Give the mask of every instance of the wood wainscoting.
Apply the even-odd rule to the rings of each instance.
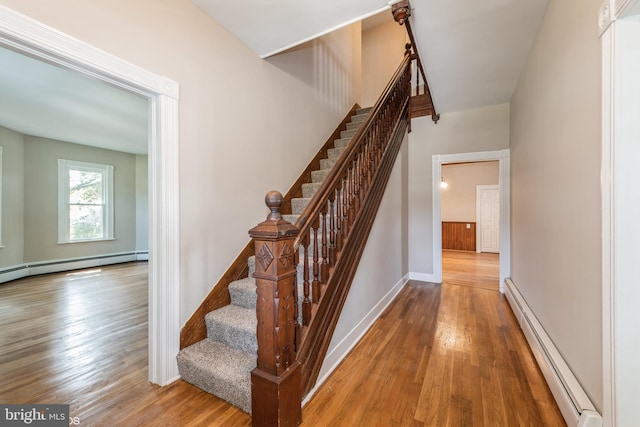
[[[476,222],[462,222],[442,221],[442,249],[446,249],[468,251],[476,251]]]

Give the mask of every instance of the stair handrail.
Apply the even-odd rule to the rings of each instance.
[[[301,242],[301,236],[311,228],[312,222],[308,218],[312,218],[320,211],[322,202],[325,201],[336,182],[343,173],[349,158],[354,154],[362,143],[361,138],[370,128],[385,101],[390,95],[395,83],[406,70],[412,59],[410,53],[405,53],[403,60],[380,96],[368,114],[367,118],[353,136],[351,142],[336,161],[329,174],[323,181],[311,200],[300,215],[295,224],[300,230],[294,243],[295,249],[298,249]]]
[[[415,40],[409,17],[411,16],[411,6],[409,0],[402,0],[392,5],[392,13],[395,19],[401,26],[404,25],[410,40],[410,44],[415,48],[413,53],[417,70],[416,74],[415,91],[416,96],[420,96],[420,78],[422,75],[423,83],[423,95],[428,96],[432,112],[432,119],[436,124],[440,118],[440,114],[437,113],[429,87],[426,75]]]
[[[265,200],[271,211],[266,220],[249,231],[255,243],[257,300],[256,308],[258,352],[257,366],[252,372],[252,422],[254,426],[297,425],[301,422],[300,407],[302,399],[314,385],[354,277],[403,140],[410,125],[412,54],[408,47],[403,60],[382,94],[294,225],[285,221],[281,214],[283,195],[271,191]],[[298,310],[298,267],[302,251],[303,289],[302,311]],[[309,258],[312,254],[313,280],[310,281]],[[321,247],[318,233],[321,227]],[[313,249],[308,249],[313,239]]]
[[[302,252],[303,280],[302,325],[297,326],[296,345],[296,357],[301,363],[303,390],[305,395],[314,385],[349,288],[383,193],[405,131],[410,127],[411,65],[413,58],[408,45],[403,60],[368,115],[315,194],[294,225],[300,229],[294,243],[294,252],[296,256]],[[367,222],[362,230],[355,227],[367,206],[368,195],[375,187],[377,193],[371,204],[372,214],[366,213]],[[392,141],[396,141],[391,158],[386,156]],[[376,180],[384,165],[385,171],[379,185]],[[311,270],[309,264],[310,254],[313,258]],[[325,293],[331,294],[325,303]],[[313,239],[313,248],[308,249]]]

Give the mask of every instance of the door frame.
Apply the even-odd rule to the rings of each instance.
[[[4,6],[0,6],[0,45],[25,55],[92,77],[128,91],[144,96],[149,100],[149,317],[149,381],[161,385],[169,384],[179,378],[175,356],[179,350],[179,278],[179,211],[178,112],[179,86],[177,82],[150,72],[43,24]]]
[[[600,9],[598,24],[602,50],[602,163],[601,167],[602,213],[602,291],[603,403],[602,416],[604,425],[608,426],[633,424],[636,420],[636,410],[640,373],[634,351],[640,338],[640,331],[635,326],[640,320],[637,304],[640,293],[637,284],[637,278],[640,274],[640,266],[637,261],[637,254],[640,249],[640,225],[637,220],[640,210],[640,199],[635,185],[640,179],[640,170],[637,166],[640,156],[637,142],[640,137],[638,122],[640,115],[640,84],[637,77],[640,64],[640,0],[606,0]]]
[[[482,241],[482,211],[481,192],[485,190],[499,190],[501,186],[494,184],[490,185],[476,185],[476,253],[481,253]],[[500,247],[497,253],[500,253]]]
[[[499,161],[499,185],[500,207],[500,245],[499,274],[499,291],[504,294],[504,282],[510,275],[511,257],[510,250],[511,246],[510,225],[510,149],[503,150],[439,155],[432,155],[432,201],[433,259],[434,281],[442,284],[442,262],[441,191],[440,184],[442,176],[442,165],[452,163],[490,161]]]

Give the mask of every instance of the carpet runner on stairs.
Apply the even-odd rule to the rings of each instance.
[[[215,395],[246,412],[251,413],[251,372],[256,366],[257,341],[256,336],[256,287],[254,277],[255,257],[251,257],[248,261],[250,277],[233,282],[229,286],[231,304],[206,314],[207,338],[180,351],[177,357],[178,367],[182,379],[211,394]],[[336,161],[367,116],[370,108],[357,110],[346,130],[341,132],[340,139],[334,140],[334,148],[328,150],[327,158],[320,161],[321,169],[312,172],[312,183],[302,184],[303,198],[292,199],[292,215],[283,215],[284,219],[294,224],[334,165]],[[302,298],[302,272],[299,267],[297,281],[300,295]]]

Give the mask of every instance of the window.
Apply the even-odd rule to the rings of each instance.
[[[58,159],[59,190],[58,243],[64,243],[113,239],[113,166]]]

